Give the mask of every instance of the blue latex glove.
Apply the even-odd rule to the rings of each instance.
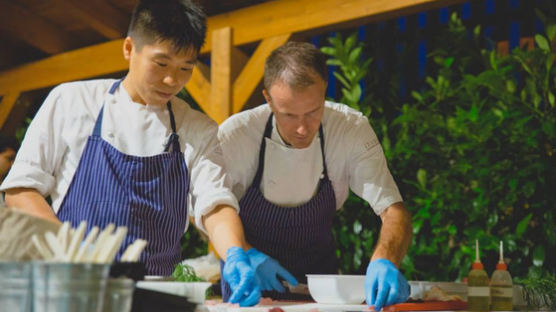
[[[222,273],[224,279],[230,286],[232,293],[229,299],[229,303],[239,303],[240,306],[253,306],[259,302],[261,295],[261,291],[256,279],[255,272],[250,263],[247,255],[241,247],[230,247],[226,253],[226,261]]]
[[[252,247],[247,253],[251,264],[255,270],[260,286],[262,291],[273,290],[280,292],[284,292],[285,290],[283,286],[277,278],[279,276],[293,286],[297,286],[298,282],[293,276],[274,259]]]
[[[370,262],[367,269],[365,281],[365,292],[367,305],[374,306],[375,311],[379,311],[385,306],[408,301],[410,291],[408,282],[405,278],[398,270],[393,263],[386,259],[377,259]]]

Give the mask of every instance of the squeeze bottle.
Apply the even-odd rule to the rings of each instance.
[[[504,242],[500,241],[500,257],[499,261],[496,266],[496,270],[493,272],[490,283],[491,297],[491,309],[494,311],[509,311],[513,310],[513,284],[512,279],[510,274],[507,270],[507,266],[504,262],[503,257],[503,243]]]
[[[478,240],[476,240],[476,257],[475,261],[472,265],[472,269],[468,276],[468,294],[467,298],[468,310],[473,311],[489,311],[490,295],[490,291],[488,277],[479,258],[479,249]]]

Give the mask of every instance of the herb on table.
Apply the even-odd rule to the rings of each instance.
[[[205,281],[204,279],[200,277],[196,274],[194,269],[189,265],[180,263],[176,267],[172,275],[175,279],[176,281],[189,282],[196,282]]]

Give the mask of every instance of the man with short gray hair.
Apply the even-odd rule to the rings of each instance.
[[[290,42],[275,50],[268,58],[265,66],[263,95],[268,103],[230,117],[219,128],[219,136],[229,177],[232,181],[233,191],[240,201],[240,215],[248,244],[253,247],[247,251],[261,285],[263,295],[281,299],[303,299],[285,290],[278,278],[283,279],[293,285],[306,281],[305,274],[337,274],[338,268],[331,227],[334,214],[344,203],[350,190],[367,201],[383,223],[378,241],[367,270],[365,285],[366,301],[378,311],[384,306],[405,301],[409,295],[409,285],[397,268],[405,255],[411,240],[411,219],[387,165],[382,148],[366,117],[345,105],[326,101],[327,74],[326,57],[310,43]],[[223,287],[225,299],[227,290]]]

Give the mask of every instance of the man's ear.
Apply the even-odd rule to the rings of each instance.
[[[266,89],[263,89],[262,92],[263,95],[266,101],[266,102],[270,104],[271,102],[271,98],[269,94]]]
[[[123,52],[124,58],[128,61],[129,61],[131,57],[132,51],[134,48],[134,43],[132,38],[128,36],[128,37],[125,38],[123,45]]]

